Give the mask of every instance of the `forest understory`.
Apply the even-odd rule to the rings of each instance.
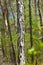
[[[43,65],[43,0],[0,0],[0,65]]]

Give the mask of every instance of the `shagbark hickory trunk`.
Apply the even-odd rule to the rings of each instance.
[[[20,65],[24,65],[25,64],[25,60],[24,47],[24,14],[23,10],[24,12],[23,0],[16,0],[17,4],[17,22],[18,34],[18,64]]]

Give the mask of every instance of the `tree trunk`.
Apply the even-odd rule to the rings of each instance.
[[[1,43],[2,47],[3,57],[6,57],[5,49],[4,44],[5,46],[5,30],[4,19],[5,19],[3,9],[1,2],[1,0],[0,0],[0,4],[2,12],[3,19],[1,23]]]
[[[12,63],[13,61],[15,65],[16,65],[16,57],[14,48],[12,40],[11,32],[9,23],[8,16],[8,12],[7,5],[6,1],[4,1],[5,5],[6,13],[7,24],[8,26],[8,30],[10,41],[10,52]]]
[[[31,0],[29,0],[29,16],[30,28],[30,39],[31,49],[33,45],[32,34],[32,20],[31,9]],[[31,61],[33,64],[34,59],[32,54],[31,57]]]
[[[40,27],[42,27],[43,25],[42,18],[40,6],[40,0],[38,0],[37,4],[39,16],[40,22]],[[43,28],[41,28],[41,40],[43,44]],[[41,48],[41,56],[42,56],[41,60],[43,61],[43,48]]]
[[[15,22],[15,16],[13,10],[11,6],[11,4],[10,0],[9,1],[9,3],[10,9],[12,13],[14,20],[14,27],[15,25],[16,20]]]
[[[12,40],[11,32],[9,22],[8,16],[8,12],[6,0],[4,0],[4,5],[3,9],[4,15],[4,24],[5,22],[4,26],[5,25],[7,30],[6,31],[8,34],[9,39],[10,38],[9,48],[10,46],[10,54],[12,62],[14,62],[14,65],[16,65],[16,57],[14,48]]]
[[[37,0],[34,0],[34,5],[35,3],[34,7],[35,5],[35,15],[37,15]]]
[[[24,49],[24,14],[23,10],[24,12],[23,0],[16,0],[17,4],[17,22],[18,34],[18,64],[20,65],[24,65],[25,64],[25,60]]]

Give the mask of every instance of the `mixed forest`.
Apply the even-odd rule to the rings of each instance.
[[[43,65],[43,0],[0,0],[0,65]]]

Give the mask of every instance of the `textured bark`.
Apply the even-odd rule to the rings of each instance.
[[[30,41],[31,49],[33,45],[32,34],[32,20],[31,9],[31,0],[29,0],[29,16],[30,28]],[[33,64],[34,59],[32,54],[31,56],[31,60]]]
[[[24,15],[23,10],[24,12],[23,0],[16,0],[17,4],[17,21],[18,33],[18,64],[20,65],[24,65],[25,64],[25,60],[24,49]]]

